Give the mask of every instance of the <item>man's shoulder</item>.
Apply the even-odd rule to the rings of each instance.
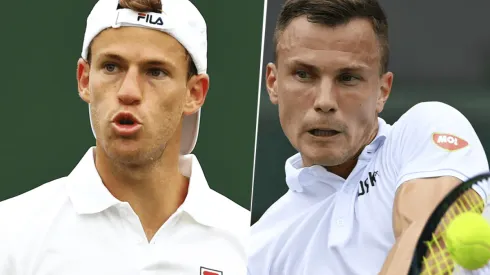
[[[393,125],[389,139],[395,144],[394,149],[399,150],[402,142],[405,145],[416,146],[420,143],[425,143],[428,139],[433,138],[433,134],[441,133],[451,135],[471,136],[475,134],[471,124],[465,116],[457,109],[445,103],[433,101],[434,102],[422,102],[415,105],[405,112]]]
[[[393,166],[394,173],[397,177],[395,189],[406,181],[419,178],[431,178],[443,176],[453,176],[462,180],[488,170],[488,163],[483,146],[475,130],[468,119],[457,109],[447,104],[440,102],[423,102],[415,105],[402,115],[398,121],[393,125],[387,148],[390,158],[388,160]]]
[[[466,122],[467,120],[461,112],[454,107],[448,104],[442,102],[434,101],[427,102],[423,102],[416,104],[404,113],[400,118],[395,124],[395,127],[400,124],[407,125],[421,125],[433,123],[438,121],[445,122],[453,120],[457,120],[458,122],[462,120]]]
[[[46,183],[19,195],[0,202],[0,224],[8,223],[10,228],[14,229],[15,228],[26,226],[30,228],[32,222],[46,216],[44,212],[51,208],[59,206],[59,202],[66,201],[67,197],[66,186],[66,176]]]
[[[296,230],[295,222],[303,219],[301,213],[308,204],[305,200],[298,199],[303,196],[297,196],[296,191],[289,190],[270,206],[263,214],[257,222],[252,225],[250,239],[248,247],[248,269],[250,273],[264,274],[268,272],[272,265],[273,259],[277,258],[278,254],[285,247],[285,242],[294,236],[290,230]]]
[[[290,223],[301,211],[305,207],[309,204],[304,197],[302,200],[300,196],[296,196],[294,191],[290,190],[284,194],[270,206],[266,210],[259,219],[251,228],[251,235],[256,239],[265,239],[269,240],[273,239],[279,235],[279,233],[288,228]]]
[[[219,215],[220,220],[225,221],[224,223],[229,230],[235,230],[242,231],[249,228],[250,224],[250,217],[251,219],[250,211],[243,207],[239,204],[233,201],[227,197],[214,190],[210,189],[208,200],[212,203],[213,210],[216,215]]]

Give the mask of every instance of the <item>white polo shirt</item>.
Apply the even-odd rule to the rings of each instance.
[[[149,244],[138,217],[128,203],[117,200],[104,186],[95,167],[91,148],[69,176],[45,184],[24,194],[0,203],[0,274],[4,275],[136,275],[170,274],[195,275],[246,274],[246,248],[250,226],[250,216],[249,211],[209,188],[199,163],[194,155],[181,156],[180,169],[183,175],[190,177],[188,194],[183,204],[158,231]]]
[[[462,180],[489,170],[487,159],[483,147],[470,123],[459,111],[445,104],[436,102],[428,102],[415,105],[400,118],[392,127],[379,117],[379,130],[375,139],[362,152],[355,168],[346,180],[329,172],[321,166],[303,167],[299,153],[287,160],[285,170],[289,191],[271,206],[252,228],[248,271],[249,275],[318,275],[375,275],[380,271],[386,257],[395,241],[392,225],[392,214],[395,192],[400,185],[411,179],[442,176],[454,176]],[[489,186],[482,186],[476,191],[486,199],[489,192]]]

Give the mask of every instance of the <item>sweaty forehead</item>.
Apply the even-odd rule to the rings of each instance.
[[[307,20],[305,16],[294,19],[278,37],[277,46],[277,55],[279,59],[283,59],[287,62],[288,59],[307,59],[302,61],[320,62],[326,59],[332,60],[332,58],[341,59],[347,62],[358,63],[363,63],[368,66],[375,66],[379,64],[380,56],[380,49],[378,40],[371,24],[367,19],[354,19],[345,24],[331,27],[317,23],[312,23]]]

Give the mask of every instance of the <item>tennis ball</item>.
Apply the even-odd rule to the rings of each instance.
[[[462,267],[468,270],[475,270],[483,267],[490,261],[490,224],[482,215],[472,212],[469,212],[458,215],[453,221],[451,221],[446,231],[446,236],[445,241],[448,251],[455,262]]]

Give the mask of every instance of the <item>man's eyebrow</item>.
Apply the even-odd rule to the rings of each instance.
[[[125,59],[121,56],[117,54],[109,53],[102,53],[99,55],[99,59],[101,58],[106,59],[110,59],[120,61],[125,61]]]
[[[352,64],[339,69],[338,71],[340,72],[344,72],[361,71],[368,70],[370,67],[368,65],[359,63],[355,63],[357,64]]]
[[[174,68],[175,64],[172,62],[165,59],[142,59],[139,63],[141,64],[153,66],[164,66]],[[115,60],[121,62],[128,62],[125,58],[120,55],[112,53],[102,53],[99,55],[99,59],[106,59]]]
[[[317,72],[321,70],[316,66],[297,59],[293,59],[286,62],[286,63],[288,66],[299,67],[306,69],[313,72]]]
[[[163,65],[170,65],[171,63],[165,60],[153,60],[149,59],[151,60],[144,60],[140,63],[142,63],[150,65],[158,66]]]

